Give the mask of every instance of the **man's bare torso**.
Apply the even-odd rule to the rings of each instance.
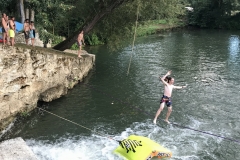
[[[2,17],[2,26],[5,30],[7,28],[7,24],[5,19],[6,18]]]
[[[24,26],[24,30],[25,32],[30,30],[30,28],[29,23],[26,23],[25,21]]]
[[[172,91],[174,87],[174,85],[170,84],[166,85],[164,87],[164,95],[168,97],[171,97]]]
[[[80,33],[78,36],[78,41],[80,42],[83,38],[83,33]]]

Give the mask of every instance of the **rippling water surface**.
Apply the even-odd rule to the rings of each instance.
[[[122,140],[132,134],[146,136],[172,151],[173,155],[172,160],[213,160],[240,159],[240,143],[227,140],[209,134],[212,134],[233,140],[240,141],[240,113],[239,108],[240,98],[240,45],[239,32],[210,30],[196,31],[180,31],[145,37],[137,40],[134,53],[131,52],[131,46],[115,53],[111,52],[104,46],[87,49],[91,53],[96,54],[96,65],[86,79],[78,85],[65,96],[52,102],[43,105],[47,110],[86,127],[82,128],[47,113],[36,111],[22,123],[18,123],[3,138],[13,138],[21,135],[40,160],[121,160],[122,158],[112,153],[118,145],[115,141],[109,139],[108,136],[118,140]],[[162,95],[163,86],[158,77],[164,75],[168,70],[172,70],[172,74],[175,79],[175,85],[187,85],[187,89],[173,90],[173,111],[170,117],[170,121],[184,127],[188,127],[197,130],[207,132],[208,134],[184,128],[174,125],[168,125],[161,120],[165,118],[167,109],[162,112],[159,118],[157,126],[151,123],[159,106],[159,101]],[[127,73],[131,53],[132,57],[129,75]]]

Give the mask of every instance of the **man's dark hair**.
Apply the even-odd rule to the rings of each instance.
[[[163,80],[166,81],[168,84],[169,82],[172,78],[173,77],[168,76]]]

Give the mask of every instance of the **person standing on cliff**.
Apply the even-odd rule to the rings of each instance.
[[[172,111],[172,104],[171,97],[173,88],[174,89],[181,89],[187,87],[185,86],[176,86],[172,85],[174,84],[174,78],[170,77],[171,71],[168,71],[166,75],[161,78],[162,83],[164,84],[164,93],[161,99],[160,103],[160,107],[156,113],[155,117],[153,121],[154,124],[156,124],[157,119],[163,109],[165,104],[167,105],[168,109],[168,110],[165,121],[169,124],[170,122],[169,123],[168,119]]]
[[[32,46],[34,46],[35,36],[35,28],[34,23],[35,22],[31,21],[30,26],[30,31],[29,38],[31,38],[31,42]]]
[[[82,56],[81,55],[82,45],[85,45],[84,40],[84,34],[82,30],[78,36],[77,40],[77,44],[79,48],[78,53],[78,57],[81,58]]]
[[[29,19],[26,19],[24,23],[24,33],[26,44],[28,45],[29,38],[30,30]]]
[[[6,21],[7,17],[5,13],[3,13],[2,16],[2,21],[1,19],[2,27],[3,41],[3,45],[7,44],[6,43],[6,39],[8,39],[7,36],[8,38],[8,33],[7,20]]]
[[[14,46],[15,40],[15,32],[16,28],[15,21],[15,17],[12,17],[11,15],[9,22],[9,30],[10,44],[12,46]]]

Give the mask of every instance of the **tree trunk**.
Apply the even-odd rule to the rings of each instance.
[[[35,17],[35,13],[33,9],[31,9],[31,17],[30,21],[34,21]]]
[[[29,19],[29,9],[27,8],[26,7],[25,14],[26,19]]]
[[[54,31],[55,33],[54,25],[53,23],[53,31],[52,29],[53,36],[55,34]]]
[[[24,6],[23,0],[20,0],[19,2],[21,15],[21,23],[24,23],[25,19]]]
[[[94,26],[99,21],[106,15],[110,13],[116,8],[122,4],[124,2],[129,0],[113,0],[111,5],[106,8],[102,11],[96,15],[95,16],[90,22],[91,23],[86,22],[84,26],[83,24],[83,27],[78,29],[79,30],[62,42],[53,47],[53,49],[59,50],[61,51],[65,51],[63,50],[68,49],[75,43],[79,33],[83,30],[84,32],[84,34],[86,34],[90,31],[91,31]]]

